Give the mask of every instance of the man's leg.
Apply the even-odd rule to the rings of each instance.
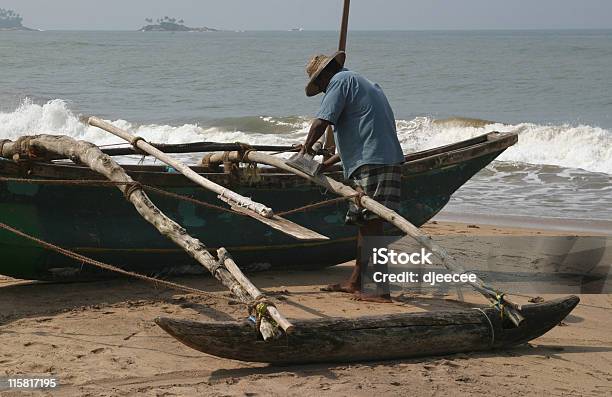
[[[361,291],[361,273],[367,266],[368,258],[362,258],[362,252],[364,236],[369,235],[373,235],[380,230],[380,234],[382,234],[382,223],[377,220],[365,222],[363,225],[359,226],[357,240],[357,248],[355,265],[349,279],[345,282],[337,284],[332,284],[322,289],[323,291],[334,292],[355,293]]]
[[[364,211],[367,218],[367,212],[349,202],[349,210],[347,214],[347,224],[353,224],[361,222],[359,229],[357,241],[357,252],[355,266],[351,275],[347,281],[343,283],[330,285],[321,289],[324,291],[354,293],[357,299],[380,302],[391,302],[390,295],[387,288],[383,288],[385,292],[378,289],[377,294],[361,294],[361,273],[367,269],[369,257],[362,258],[362,250],[365,236],[383,236],[384,221],[376,217],[371,220],[364,221]],[[352,179],[352,184],[358,192],[365,194],[393,209],[398,206],[400,200],[401,186],[401,166],[372,166],[364,165],[354,172]]]
[[[354,293],[359,291],[361,287],[361,247],[360,243],[361,239],[361,227],[358,236],[357,249],[357,253],[355,265],[351,274],[349,278],[346,282],[335,284],[331,284],[325,287],[321,288],[322,291],[331,292],[337,292]]]
[[[365,222],[364,225],[359,228],[357,250],[357,258],[354,273],[359,274],[359,284],[361,283],[361,274],[367,270],[369,259],[367,255],[364,259],[362,256],[364,242],[364,238],[371,236],[382,236],[384,232],[384,221],[381,219],[376,219]],[[358,289],[354,291],[354,298],[358,300],[382,303],[392,303],[388,287],[384,289],[387,291],[380,293],[365,293],[361,291],[361,285],[359,285]]]
[[[377,219],[376,220],[366,221],[363,225],[359,226],[357,240],[357,248],[355,264],[351,275],[347,281],[343,283],[330,285],[322,290],[329,291],[355,293],[361,291],[361,273],[367,268],[368,258],[363,258],[362,254],[364,241],[364,236],[375,235],[381,235],[383,230],[382,228],[383,222]]]

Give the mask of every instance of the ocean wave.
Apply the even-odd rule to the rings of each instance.
[[[398,135],[403,148],[407,152],[422,150],[463,140],[492,131],[510,132],[515,130],[519,135],[519,142],[501,155],[498,160],[531,164],[548,165],[612,174],[612,131],[601,128],[585,125],[542,125],[531,123],[511,125],[476,119],[456,118],[437,120],[427,117],[417,117],[411,120],[397,120]],[[288,145],[302,142],[309,129],[309,118],[297,116],[286,117],[260,116],[218,120],[206,126],[195,124],[186,124],[178,126],[164,125],[136,125],[124,120],[110,121],[115,125],[153,142],[166,143],[183,143],[200,141],[239,142],[258,144]],[[103,145],[123,143],[120,139],[97,128],[85,125],[79,120],[79,116],[73,113],[65,101],[57,99],[41,105],[26,99],[14,112],[0,113],[0,139],[14,139],[23,135],[43,133],[61,134]]]
[[[497,160],[510,161],[530,164],[551,165],[569,168],[578,168],[593,172],[612,174],[612,131],[602,128],[585,125],[542,125],[531,123],[512,125],[473,119],[456,118],[444,120],[435,120],[425,117],[419,117],[409,121],[397,121],[398,135],[404,149],[408,151],[414,151],[427,149],[471,138],[491,131],[508,132],[516,131],[519,135],[519,142],[504,152]]]
[[[126,143],[119,138],[98,128],[86,125],[80,119],[79,115],[72,112],[65,101],[57,99],[39,105],[26,98],[15,111],[8,113],[0,113],[0,139],[15,139],[23,135],[44,134],[62,134],[81,140],[89,141],[101,146]],[[117,127],[127,130],[152,142],[173,144],[205,141],[224,142],[242,142],[251,144],[289,145],[297,142],[305,136],[308,127],[304,122],[298,123],[293,117],[294,121],[290,132],[283,134],[267,134],[238,129],[232,126],[232,122],[219,126],[201,126],[197,124],[186,124],[178,126],[153,124],[136,125],[125,120],[107,120]],[[261,122],[270,126],[288,123],[273,118],[261,117]]]

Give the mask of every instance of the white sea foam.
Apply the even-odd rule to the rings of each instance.
[[[427,149],[471,138],[492,131],[508,132],[515,131],[519,133],[519,142],[501,155],[498,160],[511,161],[533,164],[554,165],[570,168],[579,168],[594,172],[599,172],[612,174],[612,131],[601,128],[584,125],[541,125],[529,123],[523,123],[516,125],[510,125],[495,123],[473,126],[473,121],[461,119],[437,122],[429,118],[422,117],[407,121],[401,120],[397,122],[400,140],[405,150],[412,151]]]
[[[527,123],[512,125],[494,123],[488,124],[479,120],[457,119],[438,121],[423,116],[410,120],[397,120],[397,126],[401,144],[406,151],[417,151],[463,140],[492,131],[518,131],[519,143],[507,150],[499,159],[523,163],[555,165],[570,168],[580,168],[590,171],[612,174],[612,131],[585,125],[542,125]],[[136,125],[124,120],[110,121],[116,125],[153,142],[168,143],[182,143],[200,141],[233,142],[238,141],[253,144],[287,145],[301,142],[307,133],[309,122],[307,118],[290,118],[260,117],[259,121],[269,123],[271,132],[280,126],[289,133],[254,133],[248,131],[248,121],[243,129],[233,129],[186,124],[178,126],[162,125]],[[41,106],[26,100],[13,112],[0,113],[0,139],[14,139],[23,135],[41,133],[63,134],[103,145],[122,143],[119,139],[99,129],[84,125],[63,100],[52,100]]]

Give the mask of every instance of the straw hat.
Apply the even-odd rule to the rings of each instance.
[[[306,87],[306,95],[309,97],[319,94],[322,90],[316,83],[316,81],[325,68],[334,60],[341,67],[343,67],[346,59],[346,53],[343,51],[339,51],[331,56],[321,55],[316,55],[311,59],[306,68],[306,72],[310,79]]]

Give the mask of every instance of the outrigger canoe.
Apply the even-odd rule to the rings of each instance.
[[[179,341],[194,349],[218,357],[250,362],[261,362],[279,365],[334,362],[385,360],[510,348],[530,341],[546,333],[560,323],[579,303],[579,297],[571,296],[542,303],[523,305],[521,312],[525,319],[518,327],[500,316],[500,312],[493,308],[478,308],[466,310],[400,314],[354,318],[330,318],[298,321],[292,320],[295,330],[291,334],[283,336],[278,339],[265,341],[258,339],[256,329],[252,322],[216,322],[206,323],[179,319],[159,318],[155,320],[159,326]]]
[[[64,161],[43,162],[0,159],[0,177],[12,179],[0,181],[0,221],[41,239],[84,255],[133,271],[149,275],[201,273],[205,270],[179,248],[174,246],[138,215],[115,187],[72,185],[58,182],[65,181],[101,180],[100,176],[85,167]],[[294,222],[329,237],[327,241],[305,242],[297,241],[250,218],[205,207],[149,192],[162,211],[187,229],[191,235],[201,240],[212,250],[224,246],[243,268],[315,268],[333,265],[354,259],[355,249],[355,229],[344,224],[347,202],[285,216]],[[509,147],[517,142],[517,134],[494,132],[453,144],[407,155],[402,170],[402,198],[400,214],[417,226],[424,224],[445,206],[454,192]],[[270,168],[259,168],[258,173],[214,171],[197,165],[194,170],[209,179],[257,201],[266,203],[279,212],[334,198],[333,194],[321,190],[318,186],[297,176]],[[17,278],[47,280],[102,277],[105,273],[46,250],[31,242],[0,230],[0,248],[3,260],[0,264],[0,274]],[[217,198],[167,167],[158,165],[124,165],[129,175],[140,183],[214,204]],[[342,180],[342,172],[334,171],[327,175]],[[60,184],[39,183],[38,180],[55,181]],[[17,178],[35,180],[29,182]]]

